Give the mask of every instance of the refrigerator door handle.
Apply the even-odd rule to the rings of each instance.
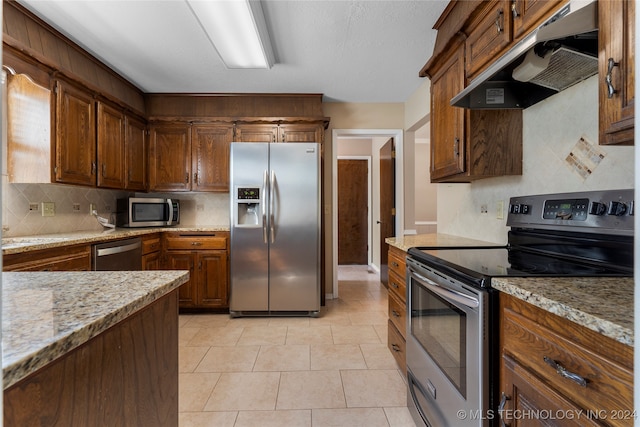
[[[272,169],[271,173],[270,188],[270,193],[269,200],[270,206],[269,210],[270,214],[270,225],[271,243],[275,243],[275,238],[274,215],[274,206],[275,184],[275,173]]]
[[[262,201],[261,206],[262,213],[263,235],[263,240],[266,245],[268,242],[267,224],[266,217],[266,199],[265,199],[267,184],[268,176],[268,172],[265,168],[263,175]]]

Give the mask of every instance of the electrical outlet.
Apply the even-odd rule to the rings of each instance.
[[[504,219],[504,201],[498,201],[496,204],[496,208],[497,212],[496,217],[498,219]]]
[[[80,204],[78,203],[73,203],[72,209],[74,213],[76,213],[80,212]]]
[[[89,205],[89,214],[92,215],[94,210],[96,210],[96,208],[95,204],[91,203]]]
[[[29,211],[32,212],[37,212],[41,209],[39,209],[39,204],[37,203],[29,203]]]
[[[51,217],[55,216],[55,203],[53,202],[42,202],[41,207],[42,205],[42,216],[45,217]]]
[[[202,204],[197,204],[196,207],[196,211],[204,211],[204,205]]]
[[[487,214],[488,212],[488,208],[487,204],[482,204],[480,207],[480,213],[483,214]]]

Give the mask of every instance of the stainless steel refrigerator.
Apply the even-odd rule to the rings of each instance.
[[[248,315],[318,315],[320,307],[320,145],[316,143],[239,143],[231,143],[230,160],[230,222],[231,226],[230,287],[230,313],[232,317]]]

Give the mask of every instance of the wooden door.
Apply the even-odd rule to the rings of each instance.
[[[338,159],[338,265],[350,264],[363,265],[368,265],[368,169],[367,160]]]
[[[98,129],[97,144],[97,162],[98,166],[97,183],[99,187],[123,189],[125,185],[125,118],[122,112],[105,104],[100,102],[97,109],[98,113],[97,124]]]
[[[512,0],[512,7],[510,11],[513,18],[513,38],[517,39],[528,33],[531,28],[542,23],[543,20],[549,17],[555,7],[559,7],[561,0]]]
[[[393,138],[390,138],[383,146],[380,150],[380,191],[379,206],[380,218],[379,222],[380,226],[380,240],[379,244],[380,248],[380,280],[386,286],[388,282],[388,253],[389,247],[385,240],[386,238],[395,236],[395,148]]]
[[[431,110],[431,181],[465,172],[465,145],[464,120],[466,112],[463,108],[450,106],[450,100],[464,88],[464,44],[458,48],[446,62],[443,67],[432,79],[431,92],[432,103]]]
[[[237,126],[234,141],[239,142],[276,142],[278,133],[278,124],[244,124]]]
[[[193,180],[192,190],[196,191],[229,192],[229,166],[230,144],[233,140],[233,127],[230,125],[196,125],[192,130],[192,154],[193,162],[192,166]]]
[[[125,127],[125,136],[126,160],[127,170],[125,176],[125,188],[129,190],[138,190],[143,191],[147,189],[147,153],[148,153],[146,141],[146,126],[143,122],[127,117]]]
[[[199,276],[199,282],[197,301],[198,307],[224,308],[228,308],[229,287],[227,261],[227,255],[226,251],[210,251],[208,252],[200,252],[198,260]]]
[[[56,160],[55,171],[55,182],[96,186],[96,147],[95,124],[95,102],[91,95],[66,83],[56,81],[56,113],[55,156]]]
[[[149,176],[150,189],[156,191],[191,191],[191,149],[190,126],[185,124],[177,125],[153,125],[151,129]]]

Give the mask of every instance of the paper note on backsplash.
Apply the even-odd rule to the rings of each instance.
[[[568,167],[572,170],[584,180],[588,178],[598,166],[605,156],[605,152],[600,149],[591,143],[583,136],[582,136],[575,145],[565,160]]]

